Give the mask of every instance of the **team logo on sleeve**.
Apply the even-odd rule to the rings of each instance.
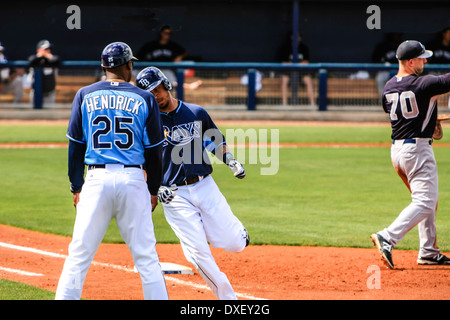
[[[195,121],[189,123],[178,125],[171,128],[167,127],[168,126],[163,126],[165,139],[164,146],[169,144],[176,146],[181,146],[189,144],[194,138],[201,138],[201,121]]]

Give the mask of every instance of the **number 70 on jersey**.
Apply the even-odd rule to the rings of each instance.
[[[417,102],[414,92],[410,91],[403,91],[405,92],[397,93],[399,92],[386,94],[386,99],[388,102],[392,102],[392,106],[390,112],[390,118],[394,121],[398,120],[397,111],[398,105],[400,104],[401,111],[402,115],[405,119],[409,119],[417,117],[419,113]]]

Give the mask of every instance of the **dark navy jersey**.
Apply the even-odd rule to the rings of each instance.
[[[217,148],[225,143],[225,139],[208,114],[201,106],[179,101],[178,107],[170,113],[165,113],[161,112],[161,118],[163,125],[165,140],[163,144],[163,177],[161,185],[170,186],[170,185],[183,183],[187,178],[191,178],[195,176],[205,176],[213,172],[207,150],[214,155]]]
[[[450,73],[440,76],[428,75],[424,76],[410,75],[401,78],[393,77],[385,85],[382,101],[384,111],[390,115],[392,130],[391,139],[428,138],[432,137],[435,129],[438,110],[437,109],[437,99],[439,95],[450,91]]]
[[[67,137],[71,140],[86,145],[85,164],[99,164],[118,163],[126,165],[139,165],[144,164],[144,149],[153,147],[163,142],[163,138],[158,104],[151,93],[140,89],[129,83],[124,82],[100,81],[79,90],[73,102],[72,111],[67,133]]]

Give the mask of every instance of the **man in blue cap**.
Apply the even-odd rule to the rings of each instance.
[[[80,299],[86,274],[111,220],[115,218],[121,235],[125,241],[133,256],[134,263],[141,276],[144,298],[163,300],[168,299],[167,291],[158,256],[155,249],[156,243],[152,218],[152,212],[158,203],[157,194],[162,176],[161,147],[164,140],[158,105],[153,95],[129,83],[132,75],[134,57],[130,47],[122,42],[114,42],[105,47],[102,54],[102,67],[106,73],[106,79],[80,89],[74,99],[67,134],[69,140],[68,171],[74,203],[77,213],[72,240],[56,293],[56,299]],[[85,164],[88,170],[84,181]],[[148,172],[146,180],[143,169]]]

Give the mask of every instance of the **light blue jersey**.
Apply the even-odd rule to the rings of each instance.
[[[101,81],[80,89],[73,102],[72,111],[67,133],[67,137],[71,140],[86,145],[85,164],[102,164],[119,163],[125,165],[141,165],[145,163],[144,150],[160,144],[164,139],[159,112],[159,108],[154,96],[150,93],[142,90],[127,82]]]

